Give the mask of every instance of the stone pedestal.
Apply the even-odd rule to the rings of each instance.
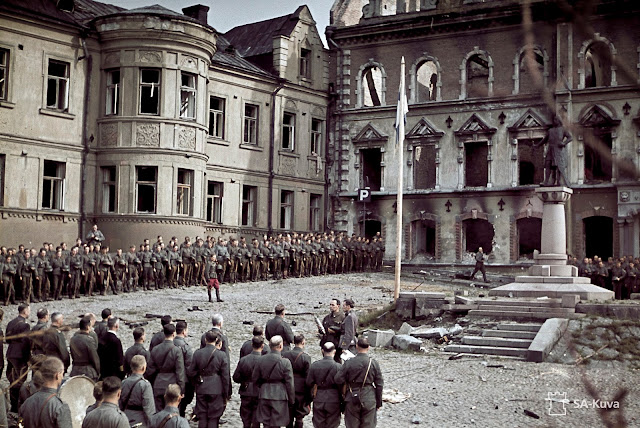
[[[579,295],[581,300],[610,300],[614,298],[614,292],[591,284],[589,278],[578,277],[577,267],[565,264],[567,260],[566,247],[566,229],[565,204],[573,193],[571,189],[566,187],[541,187],[535,190],[537,196],[543,201],[543,215],[541,235],[541,252],[533,256],[536,263],[529,270],[529,274],[524,276],[517,276],[515,282],[491,290],[488,295],[519,297],[546,297],[560,298],[564,295]]]

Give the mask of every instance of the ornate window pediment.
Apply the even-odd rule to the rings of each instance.
[[[459,136],[479,134],[482,135],[491,135],[496,132],[496,128],[491,127],[484,121],[478,116],[474,113],[456,132],[455,130],[455,135]]]
[[[594,128],[592,127],[607,128],[617,126],[620,122],[620,120],[615,118],[604,109],[598,105],[594,105],[581,115],[580,120],[580,124],[585,127]]]
[[[439,139],[445,134],[433,127],[425,118],[421,118],[420,120],[411,130],[406,136],[407,139],[421,139],[434,140]]]
[[[544,118],[533,110],[532,109],[528,109],[513,125],[509,127],[509,131],[535,130],[539,129],[543,130],[548,128],[549,124]]]
[[[377,130],[371,123],[369,123],[352,139],[352,143],[356,145],[363,145],[367,146],[384,144],[388,140],[388,136],[384,135]]]

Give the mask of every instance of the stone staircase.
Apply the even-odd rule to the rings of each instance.
[[[507,324],[499,324],[496,329],[484,329],[481,336],[464,336],[460,344],[452,344],[445,347],[444,352],[493,355],[502,356],[513,357],[524,360],[527,358],[528,349],[541,328],[542,324],[526,324],[511,323]]]
[[[569,298],[561,299],[550,298],[548,299],[502,299],[492,300],[488,299],[480,300],[476,300],[477,309],[469,310],[468,316],[473,317],[481,317],[495,319],[508,319],[522,321],[543,321],[550,318],[566,318],[573,319],[582,317],[586,314],[576,313],[575,306],[578,301]]]

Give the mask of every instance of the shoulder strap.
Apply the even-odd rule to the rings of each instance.
[[[39,412],[37,422],[38,420],[38,424],[40,424],[40,422],[42,414],[43,411],[48,402],[57,394],[55,393],[53,393],[49,395],[42,405]]]
[[[214,349],[210,355],[206,363],[203,367],[201,367],[200,371],[201,375],[202,373],[208,366],[211,362],[217,350],[217,349],[214,344]]]
[[[367,377],[371,366],[371,363],[372,361],[370,357],[369,360],[367,370],[365,374],[361,388],[363,388],[366,382]]]
[[[127,410],[129,401],[132,395],[134,389],[137,384],[142,380],[143,380],[143,377],[140,377],[132,386],[127,397],[126,398],[123,402],[122,410],[125,411]]]
[[[167,424],[169,420],[176,416],[178,416],[178,413],[170,413],[172,414],[168,414],[161,422],[158,426],[158,428],[164,428],[166,424]]]

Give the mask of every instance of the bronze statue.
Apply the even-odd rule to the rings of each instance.
[[[567,179],[567,156],[564,149],[572,140],[572,138],[568,131],[564,129],[559,118],[556,115],[553,120],[553,125],[549,130],[546,136],[541,140],[533,145],[537,146],[548,144],[544,163],[545,173],[544,181],[542,185],[547,186],[568,186]]]

